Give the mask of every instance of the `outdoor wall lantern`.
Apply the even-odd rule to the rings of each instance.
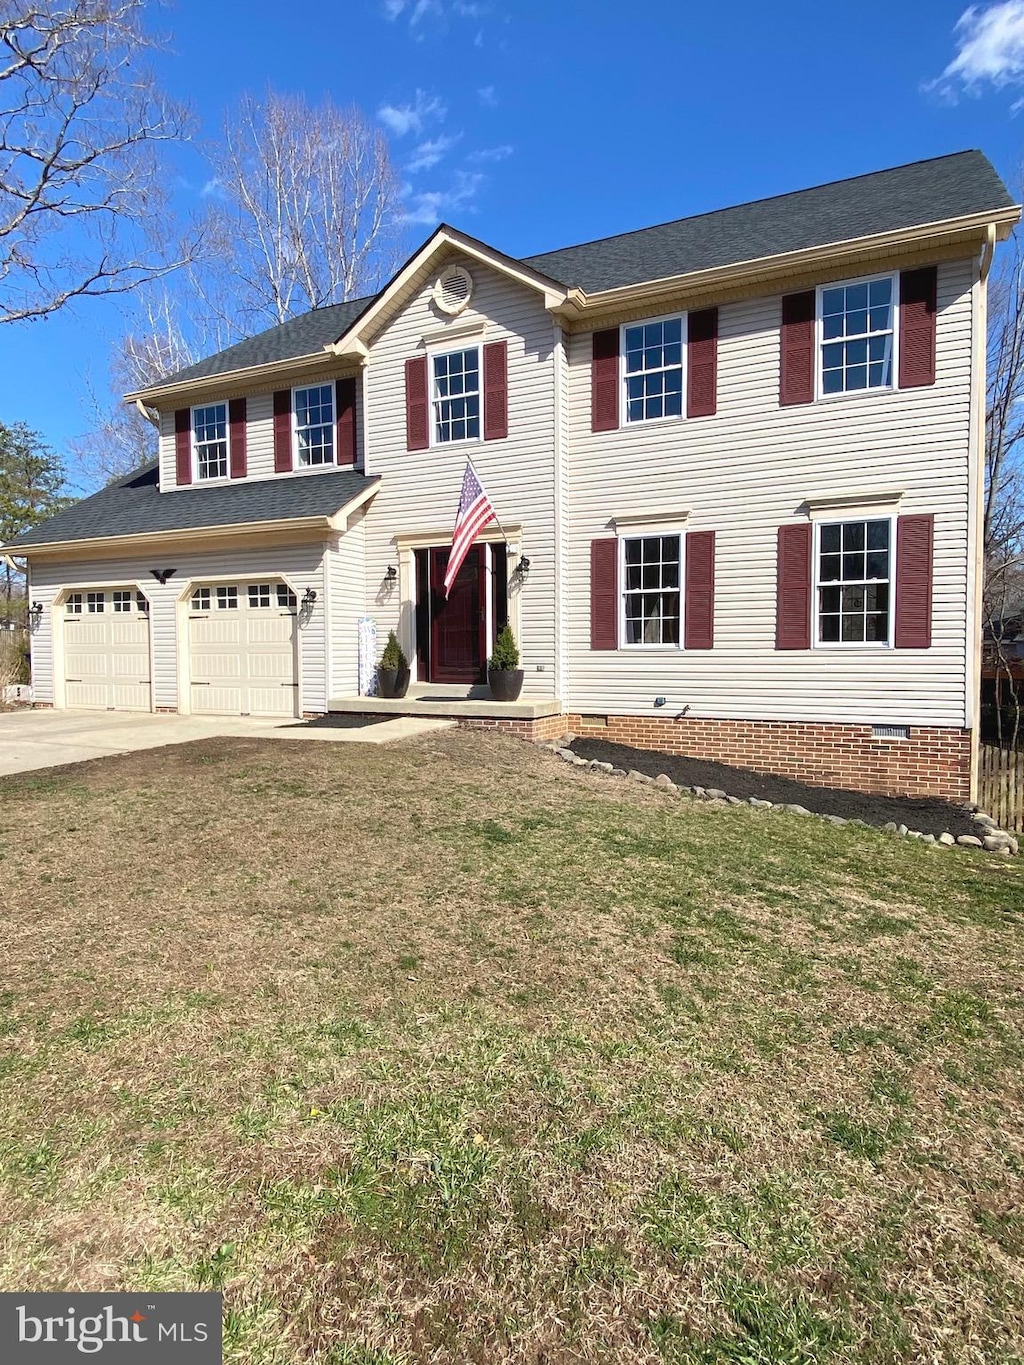
[[[317,599],[317,593],[312,587],[307,587],[303,595],[301,604],[304,610],[310,611]]]
[[[389,564],[387,567],[384,577],[386,584],[393,584],[397,581],[398,573],[396,566]]]
[[[29,610],[30,624],[33,627],[38,625],[41,619],[43,612],[43,602],[33,602]]]
[[[513,575],[514,579],[520,584],[525,583],[528,577],[531,565],[530,559],[524,555],[520,557]]]

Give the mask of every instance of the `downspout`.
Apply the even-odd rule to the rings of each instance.
[[[969,481],[969,495],[974,501],[969,530],[975,544],[971,567],[973,571],[971,662],[965,708],[965,721],[970,733],[970,778],[969,799],[973,802],[978,800],[978,777],[980,753],[980,695],[983,660],[983,600],[985,569],[984,558],[984,505],[987,338],[987,282],[993,261],[996,241],[996,224],[988,223],[985,229],[985,237],[979,262],[977,305],[972,344],[972,397],[971,422],[973,427],[969,458],[974,460],[973,478]]]

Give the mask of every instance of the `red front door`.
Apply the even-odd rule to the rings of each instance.
[[[448,547],[430,549],[431,591],[431,658],[430,681],[474,684],[482,679],[486,657],[485,633],[486,627],[486,594],[484,554],[481,546],[475,546],[470,549],[446,599],[443,585],[449,554]]]

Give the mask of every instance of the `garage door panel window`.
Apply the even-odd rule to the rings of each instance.
[[[86,599],[87,612],[91,614],[100,614],[104,612],[105,608],[105,594],[101,592],[87,592]]]
[[[290,611],[295,611],[297,608],[297,599],[294,593],[284,583],[277,585],[277,603],[279,608]]]
[[[208,588],[199,588],[193,594],[191,602],[193,611],[206,612],[211,609],[211,590]]]
[[[248,589],[248,604],[251,609],[269,609],[271,605],[271,588],[270,583],[264,584],[249,584]]]
[[[83,595],[80,593],[73,593],[68,596],[65,605],[65,610],[67,615],[81,615],[83,611]]]
[[[218,586],[216,592],[217,610],[233,610],[238,608],[238,589],[234,586]]]
[[[227,407],[226,402],[193,408],[193,432],[196,472],[197,480],[228,478]]]

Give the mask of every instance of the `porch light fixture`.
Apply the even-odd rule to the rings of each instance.
[[[387,567],[384,577],[386,583],[392,584],[396,582],[398,577],[398,571],[395,565],[389,564]]]
[[[39,624],[44,610],[42,602],[37,601],[32,603],[29,612],[31,627]]]
[[[525,583],[530,572],[531,562],[527,556],[521,556],[516,567],[513,574],[513,578],[520,584]]]
[[[303,595],[301,604],[303,609],[307,611],[311,610],[317,599],[317,593],[313,588],[307,587]]]

